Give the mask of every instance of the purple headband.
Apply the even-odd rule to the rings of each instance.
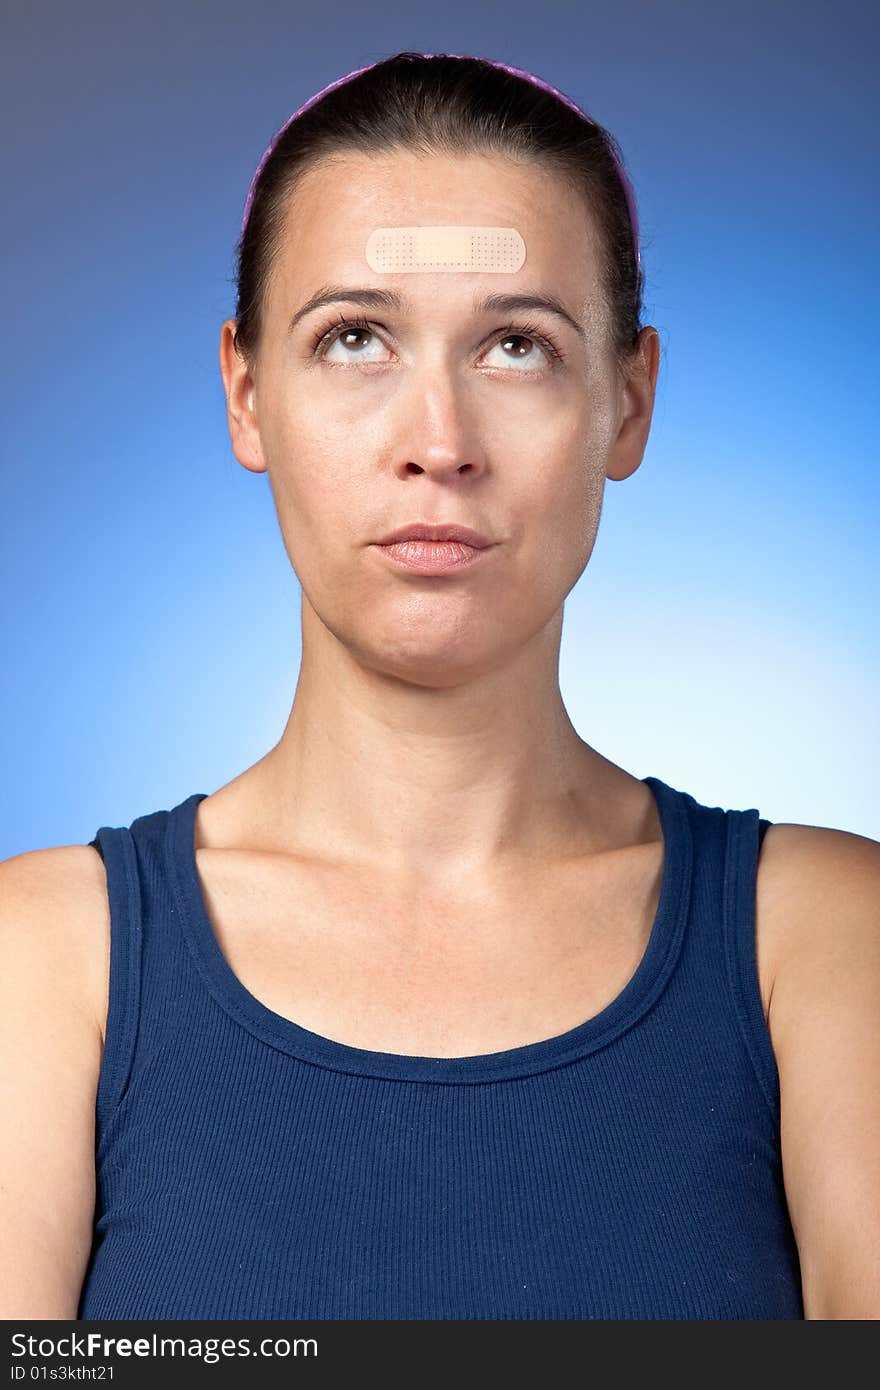
[[[373,63],[350,72],[324,87],[296,110],[276,133],[261,158],[251,181],[244,207],[241,230],[243,235],[247,223],[255,190],[260,174],[277,142],[294,120],[328,93],[379,63]],[[502,63],[482,58],[493,67],[516,75],[553,94],[592,125],[597,123],[573,101],[561,91],[528,71]],[[626,197],[634,244],[637,273],[641,267],[639,228],[635,200],[629,177],[613,149],[612,154]],[[417,56],[428,58],[435,57],[466,58],[474,55],[438,54],[424,53]]]

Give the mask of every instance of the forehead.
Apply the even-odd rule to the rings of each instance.
[[[286,299],[291,294],[305,297],[323,282],[392,286],[414,300],[421,292],[472,296],[475,287],[485,286],[488,291],[535,289],[563,297],[576,313],[584,313],[598,295],[595,225],[582,198],[575,197],[567,181],[533,164],[526,165],[496,156],[422,155],[406,150],[374,156],[350,154],[328,157],[304,175],[289,201],[275,269]],[[366,263],[367,240],[377,227],[456,226],[513,227],[521,234],[527,251],[522,267],[510,273],[423,271],[403,273],[376,272]]]

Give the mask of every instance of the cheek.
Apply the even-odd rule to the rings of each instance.
[[[296,548],[313,546],[326,555],[327,562],[331,564],[361,543],[374,538],[370,526],[376,524],[377,501],[375,484],[371,484],[363,460],[369,455],[359,449],[356,435],[310,435],[299,418],[296,426],[281,432],[270,459],[269,476],[280,525]]]
[[[336,479],[322,475],[311,459],[298,457],[280,464],[277,460],[269,468],[269,479],[278,523],[289,562],[304,591],[310,593],[317,588],[328,594],[345,585],[351,576],[345,567],[351,565],[356,547],[350,531],[352,512],[350,501]]]
[[[556,464],[542,476],[537,475],[523,517],[533,517],[536,523],[534,527],[526,523],[524,529],[530,545],[542,544],[557,567],[569,568],[573,564],[585,564],[592,549],[600,518],[605,482],[605,460],[600,450],[594,449],[587,455],[581,438],[578,452],[570,452],[563,463]]]

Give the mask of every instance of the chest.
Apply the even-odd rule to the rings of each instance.
[[[657,912],[662,883],[662,844],[654,842],[529,874],[501,875],[477,889],[452,886],[441,894],[398,884],[395,890],[367,876],[328,870],[314,865],[283,866],[276,857],[205,848],[196,851],[197,870],[212,930],[231,972],[260,1003],[311,1031],[354,1047],[413,1055],[453,1057],[505,1050],[561,1034],[603,1010],[627,986],[645,952]]]

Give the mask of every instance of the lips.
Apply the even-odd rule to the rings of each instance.
[[[388,545],[410,540],[435,542],[452,541],[478,549],[484,549],[494,543],[489,537],[472,528],[461,524],[422,523],[416,522],[401,527],[382,538],[377,544]]]

